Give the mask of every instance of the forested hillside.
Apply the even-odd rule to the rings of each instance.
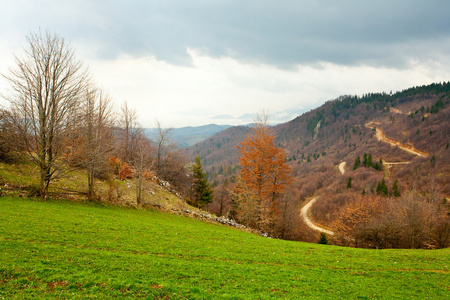
[[[450,194],[450,157],[449,153],[450,119],[450,83],[437,83],[426,86],[416,87],[394,93],[373,93],[360,96],[342,96],[289,122],[273,127],[276,137],[276,145],[284,148],[294,179],[286,195],[290,204],[299,209],[309,197],[318,196],[318,200],[312,207],[312,219],[326,228],[346,231],[339,236],[350,235],[354,238],[356,227],[366,226],[363,245],[371,247],[435,247],[437,242],[423,241],[434,234],[441,235],[441,244],[448,244],[448,207],[445,203]],[[216,185],[216,195],[220,195],[209,208],[216,212],[220,205],[222,214],[227,212],[226,206],[231,207],[233,198],[229,192],[239,172],[237,146],[252,129],[239,127],[226,130],[188,149],[190,155],[199,154],[209,175]],[[418,222],[440,224],[440,233],[432,233],[422,228],[415,242],[397,242],[400,235],[407,235],[408,224],[395,224],[391,221],[402,217],[394,214],[414,202],[422,203],[416,211]],[[354,215],[355,220],[343,220],[344,211],[348,212],[362,202],[367,208],[369,201],[374,205],[363,217]],[[346,239],[339,241],[337,237],[335,243],[356,244]],[[338,170],[338,165],[345,162],[344,174]],[[303,238],[312,238],[313,233],[303,234]],[[381,228],[395,228],[395,234]],[[393,208],[394,199],[399,207]],[[417,242],[422,236],[422,242]]]

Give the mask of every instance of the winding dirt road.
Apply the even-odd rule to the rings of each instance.
[[[329,235],[333,235],[335,233],[331,231],[316,225],[312,222],[308,216],[308,212],[313,203],[317,200],[318,196],[311,198],[307,204],[301,209],[301,215],[308,226],[314,230],[325,233]]]
[[[413,154],[422,157],[426,157],[430,154],[416,149],[411,145],[401,143],[397,141],[387,138],[382,131],[378,128],[376,128],[376,138],[380,141],[391,144],[393,146],[397,146],[403,150]],[[314,230],[325,233],[329,235],[334,235],[334,232],[321,227],[313,223],[308,216],[309,210],[314,203],[318,197],[316,196],[311,198],[301,210],[301,215],[307,225]],[[383,165],[385,165],[389,169],[393,165],[408,164],[411,162],[389,162],[383,161]],[[339,170],[342,175],[345,173],[345,168],[346,162],[341,162],[338,167]],[[382,125],[378,122],[370,122],[365,124],[365,127],[372,128],[376,125]],[[401,113],[400,111],[396,110],[395,113]]]

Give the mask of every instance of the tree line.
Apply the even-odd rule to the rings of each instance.
[[[36,189],[36,194],[46,199],[50,193],[49,189],[53,181],[74,169],[84,169],[87,174],[87,199],[98,199],[95,183],[97,179],[107,179],[112,173],[119,179],[136,178],[136,203],[142,204],[142,190],[144,180],[155,179],[168,182],[178,191],[190,197],[192,202],[198,203],[195,197],[200,193],[196,189],[209,188],[204,184],[197,184],[204,179],[194,166],[193,176],[189,176],[189,161],[170,140],[170,129],[162,128],[158,122],[158,136],[153,140],[148,139],[138,121],[136,110],[130,107],[126,102],[117,110],[108,94],[94,83],[87,69],[81,61],[76,58],[74,49],[59,35],[39,32],[28,35],[27,43],[22,56],[15,56],[15,67],[2,76],[9,82],[10,90],[5,98],[10,106],[2,109],[0,115],[0,160],[7,162],[14,161],[19,153],[26,153],[39,170],[39,185]],[[206,201],[212,201],[201,198],[201,206]]]

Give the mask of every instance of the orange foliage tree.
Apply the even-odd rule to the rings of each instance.
[[[358,243],[361,243],[361,238],[360,236],[361,228],[369,224],[372,220],[383,212],[383,205],[376,197],[372,196],[363,197],[363,196],[347,193],[349,199],[343,207],[339,210],[337,219],[332,226],[335,234],[333,237],[333,241],[336,245],[359,247]]]
[[[275,137],[268,125],[268,118],[267,114],[257,114],[255,120],[256,124],[253,129],[253,133],[248,135],[246,139],[237,147],[241,156],[239,158],[242,169],[241,168],[240,177],[245,185],[245,190],[252,195],[246,198],[246,205],[248,208],[248,199],[252,199],[253,205],[252,210],[256,210],[255,219],[252,223],[256,223],[257,227],[263,230],[270,231],[277,213],[277,201],[284,192],[285,187],[291,182],[290,169],[286,162],[284,151],[274,145],[274,141]]]
[[[126,162],[122,162],[119,158],[113,157],[109,157],[109,162],[113,170],[113,173],[121,180],[127,179],[131,179],[133,178],[132,169],[130,165]]]

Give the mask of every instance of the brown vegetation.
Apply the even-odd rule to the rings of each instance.
[[[420,194],[426,194],[429,178],[433,173],[434,183],[443,196],[450,195],[450,182],[447,177],[450,172],[450,157],[449,153],[450,119],[450,82],[413,88],[393,94],[369,94],[362,97],[344,96],[329,102],[287,123],[272,127],[275,136],[274,145],[284,148],[293,179],[289,189],[293,196],[287,200],[298,209],[307,198],[316,195],[320,196],[310,212],[314,220],[327,227],[332,225],[338,218],[338,213],[350,199],[366,196],[378,199],[377,186],[384,179],[391,196],[395,179],[402,198],[408,190],[415,190]],[[249,129],[241,128],[229,129],[187,150],[197,151],[205,155],[204,167],[217,185],[217,190],[221,190],[224,179],[228,179],[228,184],[234,184],[239,170],[236,159],[237,151],[232,149],[237,143],[236,133],[239,129],[241,136]],[[397,146],[393,146],[376,138],[377,129],[381,130],[386,137],[403,145],[409,145],[429,156],[423,157],[408,152]],[[359,155],[362,161],[364,153],[371,154],[374,165],[378,162],[379,168],[361,166],[352,171],[355,160]],[[345,177],[338,171],[338,164],[346,162]],[[352,179],[351,188],[347,190],[348,177]],[[365,124],[370,122],[377,126],[367,128]],[[229,209],[225,201],[225,212]],[[219,207],[216,202],[211,207]],[[380,158],[384,163],[380,165]]]

